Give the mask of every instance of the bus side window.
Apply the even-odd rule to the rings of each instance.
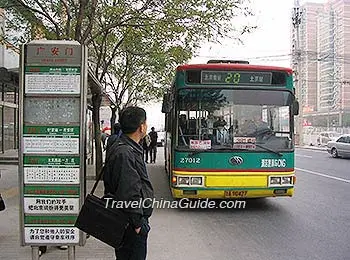
[[[188,142],[187,141],[188,130],[187,125],[187,119],[185,114],[180,114],[179,117],[179,144],[182,145],[187,145]]]

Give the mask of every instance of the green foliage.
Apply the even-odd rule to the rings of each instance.
[[[238,40],[241,34],[248,32],[253,28],[246,26],[238,27],[244,17],[251,15],[248,7],[249,1],[237,0],[0,0],[0,7],[6,9],[6,31],[4,37],[6,41],[16,46],[34,39],[59,39],[76,40],[89,47],[89,64],[98,80],[106,87],[106,91],[116,99],[117,111],[127,104],[134,104],[138,102],[145,102],[160,98],[165,89],[171,84],[176,66],[189,60],[197,49],[206,41],[218,41],[225,36]],[[95,130],[96,164],[96,173],[102,164],[102,155],[99,124],[99,109],[101,101],[101,92],[92,88],[93,118]]]
[[[238,27],[244,17],[252,15],[249,9],[249,1],[233,0],[89,0],[0,0],[0,6],[6,9],[7,17],[7,27],[6,40],[16,45],[38,38],[55,39],[74,39],[89,46],[89,60],[97,78],[107,85],[111,86],[115,96],[121,101],[126,96],[131,95],[127,102],[135,102],[135,100],[146,101],[159,98],[163,92],[171,83],[177,65],[187,62],[198,48],[206,41],[218,41],[225,36],[238,40],[242,33],[248,32],[253,28],[245,25]]]

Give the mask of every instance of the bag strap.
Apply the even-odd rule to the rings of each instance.
[[[101,180],[104,168],[105,168],[105,163],[100,170],[99,174],[98,175],[97,180],[96,180],[92,189],[90,193],[92,196],[95,191],[100,180]]]
[[[108,156],[105,161],[105,162],[101,168],[98,175],[97,180],[96,180],[92,189],[90,193],[92,196],[95,191],[99,182],[102,178],[103,173],[106,166],[107,161],[110,160],[110,159],[114,153],[116,149],[119,145],[121,145],[125,144],[118,139],[117,139],[109,149],[112,152],[109,152]]]

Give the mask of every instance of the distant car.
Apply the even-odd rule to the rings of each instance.
[[[341,135],[336,141],[329,141],[327,144],[327,150],[330,155],[335,158],[340,157],[350,157],[350,134],[343,134],[345,135]]]
[[[159,132],[157,133],[158,135],[157,142],[157,146],[163,147],[165,143],[165,132]]]
[[[320,132],[320,133],[317,138],[317,145],[321,146],[325,146],[330,141],[334,141],[338,139],[338,138],[341,134],[338,133],[333,131],[327,131],[323,132]]]

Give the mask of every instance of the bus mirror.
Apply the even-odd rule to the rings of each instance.
[[[170,95],[171,94],[167,93],[163,95],[162,111],[162,113],[169,113],[171,109],[171,104]]]
[[[293,105],[293,114],[295,115],[299,115],[299,102],[296,100],[294,100]]]

